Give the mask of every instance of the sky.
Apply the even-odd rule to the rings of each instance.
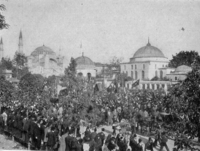
[[[182,50],[194,50],[200,53],[200,1],[194,0],[0,0],[1,4],[5,5],[7,10],[1,13],[5,16],[6,22],[10,25],[8,29],[0,30],[0,35],[3,39],[4,47],[4,56],[12,58],[18,47],[19,33],[22,29],[24,49],[24,54],[28,55],[38,47],[44,45],[49,47],[58,54],[60,49],[61,49],[60,53],[70,59],[72,57],[76,58],[82,55],[83,51],[85,56],[90,58],[95,62],[109,62],[112,57],[124,58],[123,61],[126,62],[131,58],[138,49],[146,45],[149,37],[151,45],[155,46],[161,50],[167,58],[171,59],[173,54],[174,55]]]

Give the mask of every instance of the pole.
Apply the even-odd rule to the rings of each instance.
[[[102,84],[104,89],[105,86],[104,80],[105,81],[104,77],[105,79],[104,74],[104,64],[103,67],[103,83]]]

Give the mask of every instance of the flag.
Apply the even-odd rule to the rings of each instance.
[[[139,85],[140,80],[139,79],[132,84],[132,88],[133,88]]]

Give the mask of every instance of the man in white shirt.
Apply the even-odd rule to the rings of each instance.
[[[7,114],[5,110],[2,115],[4,124],[4,126],[7,126]]]

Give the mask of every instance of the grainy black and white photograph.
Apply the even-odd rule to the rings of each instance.
[[[53,151],[200,151],[200,0],[0,0],[0,150],[30,150]]]

